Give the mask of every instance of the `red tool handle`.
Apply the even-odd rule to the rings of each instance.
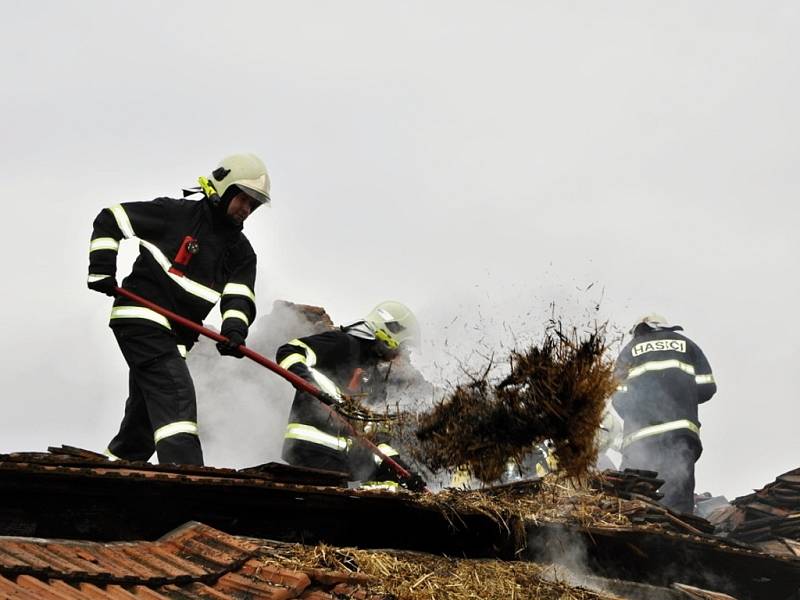
[[[162,307],[123,288],[116,287],[115,292],[119,295],[126,297],[180,325],[218,342],[229,342],[228,338],[218,333]],[[295,388],[308,393],[316,398],[324,395],[322,391],[302,378],[287,370],[260,354],[248,348],[244,345],[240,345],[238,349],[243,355],[279,375],[292,384]],[[324,403],[320,403],[343,425],[348,429],[352,436],[358,439],[370,450],[384,461],[396,474],[405,479],[411,479],[411,473],[390,457],[385,454],[374,444],[360,433],[343,417]]]

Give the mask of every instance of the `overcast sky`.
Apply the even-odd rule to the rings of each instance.
[[[537,337],[554,301],[557,313],[580,324],[596,318],[625,329],[641,313],[662,312],[705,350],[717,377],[719,392],[701,411],[704,453],[698,464],[697,489],[736,497],[800,465],[798,422],[798,236],[800,177],[799,3],[787,1],[469,2],[201,2],[0,0],[4,23],[0,44],[0,158],[3,198],[0,243],[3,269],[0,452],[42,449],[64,443],[102,450],[119,426],[127,383],[126,369],[107,324],[110,300],[85,289],[92,218],[107,205],[180,193],[230,152],[254,152],[265,160],[273,181],[273,209],[256,212],[244,227],[259,256],[257,294],[262,315],[276,298],[326,306],[336,323],[354,321],[382,299],[400,299],[418,312],[427,344],[418,363],[433,380],[456,376],[455,363],[481,344],[491,347]],[[254,427],[234,396],[228,400],[226,427]],[[288,411],[289,394],[263,401]],[[119,260],[127,265],[135,250],[128,248]],[[273,357],[275,348],[255,348]]]

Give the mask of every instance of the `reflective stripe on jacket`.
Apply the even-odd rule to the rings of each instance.
[[[202,322],[216,303],[220,303],[223,336],[235,330],[245,336],[256,315],[255,295],[256,257],[251,245],[241,231],[241,227],[230,223],[219,208],[213,207],[208,199],[198,201],[183,199],[159,198],[149,202],[134,202],[118,204],[101,211],[95,219],[89,250],[89,281],[116,275],[116,261],[120,240],[136,239],[141,249],[129,276],[122,282],[122,286],[169,310],[196,322]],[[138,307],[134,302],[124,298],[116,298],[111,325],[134,321],[139,323],[167,327],[163,320],[141,312],[120,309]],[[171,327],[183,343],[196,341],[197,334],[179,327]],[[187,240],[193,240],[193,244],[187,247]]]
[[[689,420],[683,419],[675,421],[660,424],[642,428],[635,432],[626,436],[623,441],[622,447],[623,449],[634,442],[639,440],[673,431],[684,429],[690,431],[699,436],[700,430],[700,426]]]

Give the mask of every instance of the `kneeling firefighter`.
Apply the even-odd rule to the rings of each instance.
[[[338,329],[289,341],[278,349],[276,358],[279,365],[308,381],[323,391],[334,408],[343,401],[342,389],[347,395],[360,392],[361,373],[372,370],[380,363],[394,360],[406,346],[419,344],[419,329],[416,317],[406,306],[398,302],[388,301],[378,305],[364,319]],[[398,477],[381,458],[355,440],[345,426],[317,399],[298,389],[291,409],[283,446],[282,458],[293,465],[348,473],[352,481],[399,482]],[[396,450],[387,443],[388,438],[375,440],[382,453],[407,469]],[[409,487],[421,487],[425,484],[416,474],[411,482],[402,482]]]

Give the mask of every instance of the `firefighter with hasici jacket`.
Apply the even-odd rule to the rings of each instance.
[[[160,198],[145,202],[126,202],[106,208],[96,217],[90,245],[88,288],[115,297],[117,252],[122,239],[138,239],[140,252],[122,287],[192,321],[201,322],[219,301],[222,315],[221,333],[230,341],[216,344],[221,355],[243,356],[237,349],[243,343],[256,314],[254,290],[256,274],[256,255],[242,231],[243,223],[256,208],[269,204],[270,179],[262,161],[253,154],[238,154],[223,159],[209,178],[199,177],[200,187],[188,194],[203,193],[202,200]],[[160,463],[204,464],[198,432],[195,390],[184,357],[197,338],[197,334],[120,295],[114,302],[109,322],[129,369],[129,394],[119,432],[109,444],[107,452],[110,458],[145,461],[156,451]]]
[[[630,331],[633,338],[622,350],[616,362],[615,373],[621,384],[613,399],[613,406],[623,420],[622,467],[657,471],[664,484],[661,489],[663,495],[662,504],[678,512],[692,513],[694,506],[695,463],[702,451],[699,433],[698,405],[709,400],[717,390],[710,365],[702,351],[695,343],[680,333],[682,327],[669,325],[662,316],[650,315],[638,320]]]
[[[360,373],[372,371],[379,362],[394,360],[407,345],[419,344],[419,330],[416,318],[406,306],[398,302],[388,301],[380,304],[362,320],[335,330],[292,340],[278,348],[276,359],[280,365],[313,384],[325,394],[324,402],[335,408],[341,402],[343,393],[356,395],[360,390]],[[353,437],[343,423],[318,399],[298,389],[292,404],[281,457],[292,465],[349,473],[352,481],[381,482],[387,486],[395,486],[400,479],[384,461]],[[378,447],[384,454],[408,470],[396,451],[385,440],[377,439]],[[421,487],[425,485],[417,474],[409,481],[401,482],[409,487]]]

